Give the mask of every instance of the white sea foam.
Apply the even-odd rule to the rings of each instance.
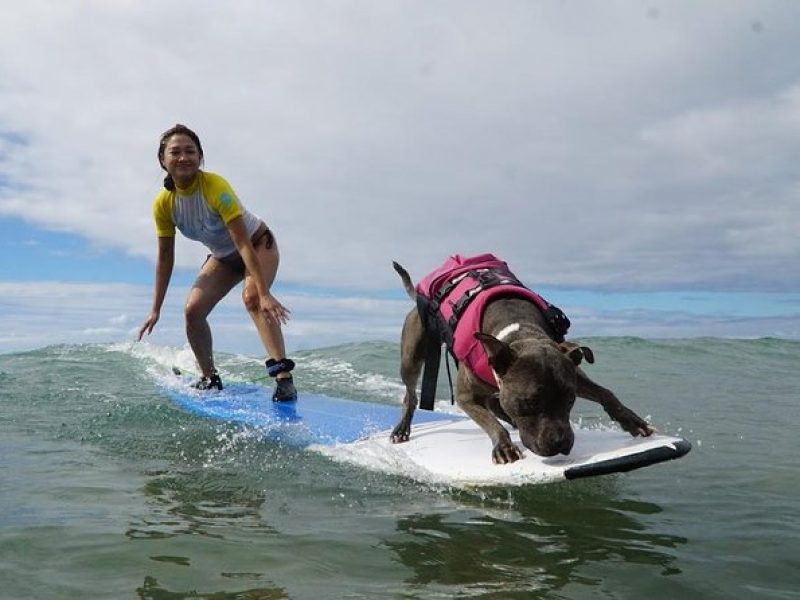
[[[447,483],[442,479],[437,477],[425,468],[409,461],[403,452],[398,448],[383,445],[373,439],[368,441],[361,441],[357,446],[353,444],[323,445],[313,445],[308,448],[317,452],[337,462],[354,465],[377,472],[406,477],[425,483]]]
[[[310,356],[298,358],[298,365],[312,377],[323,378],[331,385],[337,387],[353,387],[375,397],[394,400],[402,396],[404,386],[398,381],[376,373],[359,371],[350,362],[334,358],[310,355]]]

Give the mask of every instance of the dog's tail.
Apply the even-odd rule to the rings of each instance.
[[[394,269],[400,276],[403,282],[403,284],[407,293],[412,300],[416,301],[417,293],[409,274],[400,264],[395,261],[392,262]]]

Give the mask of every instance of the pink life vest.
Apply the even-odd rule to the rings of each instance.
[[[489,253],[472,257],[450,256],[444,264],[421,280],[416,287],[417,293],[427,299],[429,308],[436,310],[452,332],[452,341],[445,339],[455,359],[463,363],[480,379],[493,387],[497,387],[497,383],[488,361],[488,357],[482,344],[473,335],[479,331],[484,309],[489,300],[501,295],[522,297],[531,301],[544,313],[551,307],[542,297],[522,286],[505,263]],[[492,284],[486,288],[480,278],[482,274],[490,275]]]

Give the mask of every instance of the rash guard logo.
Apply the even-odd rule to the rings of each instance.
[[[235,198],[231,194],[227,192],[223,192],[220,196],[220,201],[223,206],[228,207],[235,204]]]

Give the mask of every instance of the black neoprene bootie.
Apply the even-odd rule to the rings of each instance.
[[[277,375],[290,372],[295,367],[295,363],[290,359],[284,358],[277,360],[269,358],[265,364],[269,377],[276,377],[276,386],[271,400],[278,402],[285,402],[297,400],[297,392],[293,382],[292,376],[277,379]]]
[[[276,380],[276,386],[272,398],[273,402],[288,402],[297,400],[297,392],[293,382],[293,376],[279,379]]]
[[[202,391],[214,389],[221,390],[224,388],[220,377],[216,370],[209,376],[202,376],[192,387]]]

